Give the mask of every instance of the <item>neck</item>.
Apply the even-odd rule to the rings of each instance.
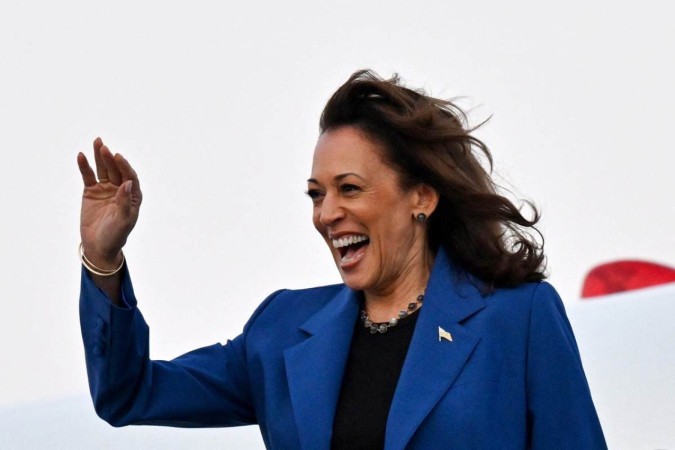
[[[365,302],[365,308],[371,320],[375,322],[386,322],[393,318],[398,316],[399,311],[406,310],[409,303],[416,302],[418,296],[424,292],[429,279],[433,262],[433,257],[427,252],[423,252],[417,264],[412,264],[403,271],[386,290],[376,291],[364,290]]]

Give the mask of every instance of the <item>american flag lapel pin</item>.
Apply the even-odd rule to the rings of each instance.
[[[445,330],[439,326],[438,329],[438,335],[439,343],[442,339],[446,339],[448,341],[452,342],[453,340],[451,333]]]

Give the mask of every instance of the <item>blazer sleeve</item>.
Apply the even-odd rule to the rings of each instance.
[[[255,312],[241,335],[223,345],[217,344],[196,350],[170,361],[154,361],[149,358],[149,328],[137,306],[129,275],[125,266],[123,277],[122,294],[127,307],[118,307],[112,304],[102,291],[95,286],[86,270],[82,268],[80,304],[80,320],[90,392],[98,415],[113,426],[122,426],[130,424],[163,425],[182,427],[206,427],[247,425],[257,423],[246,366],[246,333],[250,324],[275,295],[270,296]]]
[[[535,290],[532,300],[528,342],[527,369],[526,381],[527,385],[529,448],[537,450],[568,449],[607,449],[599,420],[595,410],[575,339],[562,302],[559,296],[552,286],[547,283],[540,283]]]

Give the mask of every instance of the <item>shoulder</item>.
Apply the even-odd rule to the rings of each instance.
[[[281,289],[268,296],[266,300],[261,304],[260,313],[270,308],[290,308],[303,310],[307,308],[318,309],[329,301],[339,292],[346,287],[344,284],[329,285],[302,289]]]
[[[531,326],[538,320],[559,321],[567,322],[567,319],[564,305],[558,293],[552,285],[544,281],[533,283],[525,283],[517,287],[509,289],[499,289],[494,293],[495,300],[505,308],[510,309],[516,309],[522,312]]]
[[[559,295],[553,286],[546,281],[532,283],[526,283],[513,288],[506,288],[497,289],[491,294],[485,297],[488,312],[486,320],[490,321],[489,328],[499,330],[502,336],[517,336],[519,341],[526,344],[526,353],[530,355],[530,363],[536,360],[532,355],[537,355],[545,361],[549,361],[556,355],[568,355],[572,358],[578,360],[578,351],[575,338],[562,301]]]
[[[277,291],[269,297],[274,297],[275,302],[292,303],[298,305],[309,301],[313,302],[324,300],[328,301],[340,291],[345,288],[345,284],[332,284],[334,285],[329,285],[300,289],[284,289]]]
[[[261,323],[265,324],[270,321],[278,322],[291,320],[296,321],[303,321],[321,309],[343,289],[345,289],[345,284],[334,284],[330,285],[300,289],[281,289],[271,294],[260,304],[251,317],[246,325],[245,329],[249,329],[254,323]]]
[[[506,313],[523,314],[529,317],[533,309],[538,309],[542,308],[546,309],[557,310],[564,313],[564,307],[559,295],[553,286],[546,281],[537,282],[524,283],[515,287],[509,288],[498,288],[484,296],[487,306],[497,310],[502,310]]]
[[[303,324],[325,307],[335,298],[342,289],[348,289],[342,285],[332,285],[305,289],[293,290],[280,290],[273,293],[264,300],[245,325],[243,334],[248,358],[252,360],[263,361],[267,364],[275,364],[280,363],[283,352],[287,349],[296,345],[306,339],[307,335],[301,328]]]
[[[514,300],[518,299],[521,301],[531,301],[536,298],[548,298],[559,297],[554,287],[546,281],[540,281],[538,282],[531,282],[523,283],[514,287],[505,288],[505,287],[496,288],[492,293],[487,294],[487,296],[506,297]]]
[[[526,348],[528,341],[555,333],[565,336],[568,340],[571,333],[570,327],[563,304],[556,290],[548,282],[524,283],[513,288],[498,288],[483,296],[485,307],[464,324],[478,331],[486,338],[489,336],[513,344],[519,342],[518,348]]]

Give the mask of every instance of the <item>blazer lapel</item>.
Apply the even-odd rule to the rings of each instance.
[[[325,307],[315,314],[299,328],[309,335],[306,340],[286,350],[284,355],[290,395],[302,448],[306,450],[329,450],[335,411],[340,392],[342,379],[348,355],[359,306],[357,294],[345,286]]]
[[[398,383],[389,414],[385,442],[385,450],[395,450],[404,449],[421,423],[452,384],[463,368],[480,339],[458,323],[485,307],[485,303],[478,289],[467,280],[462,280],[443,251],[439,250],[425,295],[424,302]],[[451,334],[452,342],[446,338],[439,339],[439,327]]]

